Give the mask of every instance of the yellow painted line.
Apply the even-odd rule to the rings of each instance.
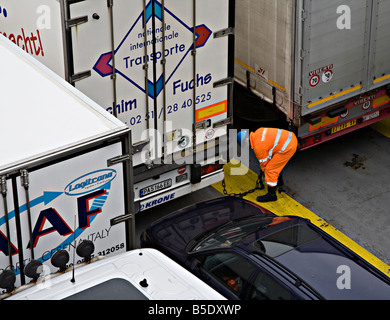
[[[278,200],[273,202],[263,203],[259,203],[255,200],[258,196],[266,194],[266,188],[263,190],[257,190],[243,198],[258,204],[279,216],[288,215],[294,215],[308,219],[315,225],[346,246],[375,267],[390,278],[390,266],[385,263],[332,226],[324,220],[284,193],[278,193]],[[226,189],[228,193],[241,193],[254,188],[257,178],[257,174],[240,163],[234,160],[224,166]],[[217,190],[223,194],[222,182],[211,185]]]
[[[387,118],[371,125],[372,128],[388,138],[390,138],[390,118]]]
[[[390,74],[383,76],[374,80],[373,83],[375,84],[382,81],[390,78]]]
[[[250,71],[254,73],[255,72],[254,68],[251,67],[247,65],[243,62],[239,60],[236,58],[235,57],[234,61]]]
[[[268,79],[268,82],[281,90],[285,92],[286,92],[286,89],[285,88],[274,81],[270,79]]]
[[[347,94],[353,92],[362,88],[362,85],[358,85],[356,86],[351,88],[335,94],[331,96],[324,98],[309,104],[308,107],[309,108],[316,106],[320,104],[331,100]]]
[[[247,69],[253,73],[255,73],[255,69],[249,66],[236,58],[233,60],[240,65]],[[286,92],[286,88],[285,88],[281,85],[270,79],[268,79],[268,82],[272,85],[276,87],[285,92]]]

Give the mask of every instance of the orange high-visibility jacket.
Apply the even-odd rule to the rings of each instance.
[[[260,163],[261,170],[265,173],[265,182],[270,186],[276,186],[280,172],[288,162],[294,154],[297,148],[297,139],[294,133],[286,130],[274,128],[259,128],[258,130],[250,133],[250,140],[251,146],[256,156]]]

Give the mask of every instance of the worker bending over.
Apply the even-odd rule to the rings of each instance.
[[[279,177],[283,169],[296,151],[297,147],[297,139],[294,133],[286,130],[274,128],[258,128],[255,132],[251,132],[249,136],[247,131],[243,130],[238,133],[238,141],[244,146],[248,145],[254,152],[259,162],[261,170],[264,174],[264,178],[268,188],[268,192],[266,195],[257,197],[257,201],[262,202],[277,201],[276,189]]]

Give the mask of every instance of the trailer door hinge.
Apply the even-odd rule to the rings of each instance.
[[[305,50],[304,49],[300,49],[300,59],[303,60],[304,60],[305,56]]]
[[[303,10],[302,9],[301,21],[304,22],[307,18],[308,14],[307,11]]]
[[[4,197],[7,193],[7,183],[6,176],[1,176],[0,179],[0,192]]]
[[[228,118],[221,120],[217,122],[213,123],[213,128],[216,128],[224,126],[230,124],[232,124],[232,117],[228,117]]]
[[[133,214],[129,213],[130,214],[124,214],[120,216],[113,218],[110,220],[110,225],[113,226],[115,225],[123,222],[133,218]]]
[[[20,175],[21,180],[21,184],[24,188],[28,188],[29,186],[29,175],[27,170],[26,169],[22,169],[21,171],[20,169],[21,177]]]
[[[82,80],[91,76],[91,71],[89,70],[82,72],[71,75],[70,80],[70,82],[73,82],[71,83]]]
[[[66,3],[69,5],[84,1],[86,0],[66,0]]]
[[[201,121],[194,124],[194,129],[196,130],[205,129],[211,126],[211,121],[210,119],[206,119],[206,120]]]
[[[113,165],[127,161],[129,161],[131,159],[129,154],[124,154],[126,155],[122,155],[112,158],[108,159],[107,162],[107,166],[109,167]]]
[[[234,35],[234,29],[233,27],[230,27],[214,32],[213,36],[215,37],[213,38],[218,38],[230,35]]]
[[[150,142],[149,139],[147,140],[138,142],[138,143],[133,144],[132,148],[133,154],[135,154],[141,152],[145,147]]]
[[[213,87],[215,88],[227,85],[232,85],[234,82],[232,77],[228,77],[217,81],[213,83]]]
[[[80,17],[79,17],[67,20],[65,24],[66,28],[68,29],[75,26],[80,25],[80,24],[88,22],[88,16],[82,16]]]

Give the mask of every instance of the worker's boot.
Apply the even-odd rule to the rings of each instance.
[[[276,190],[276,186],[274,187],[268,186],[268,193],[266,195],[257,197],[257,201],[260,202],[265,202],[276,201],[277,199]]]

